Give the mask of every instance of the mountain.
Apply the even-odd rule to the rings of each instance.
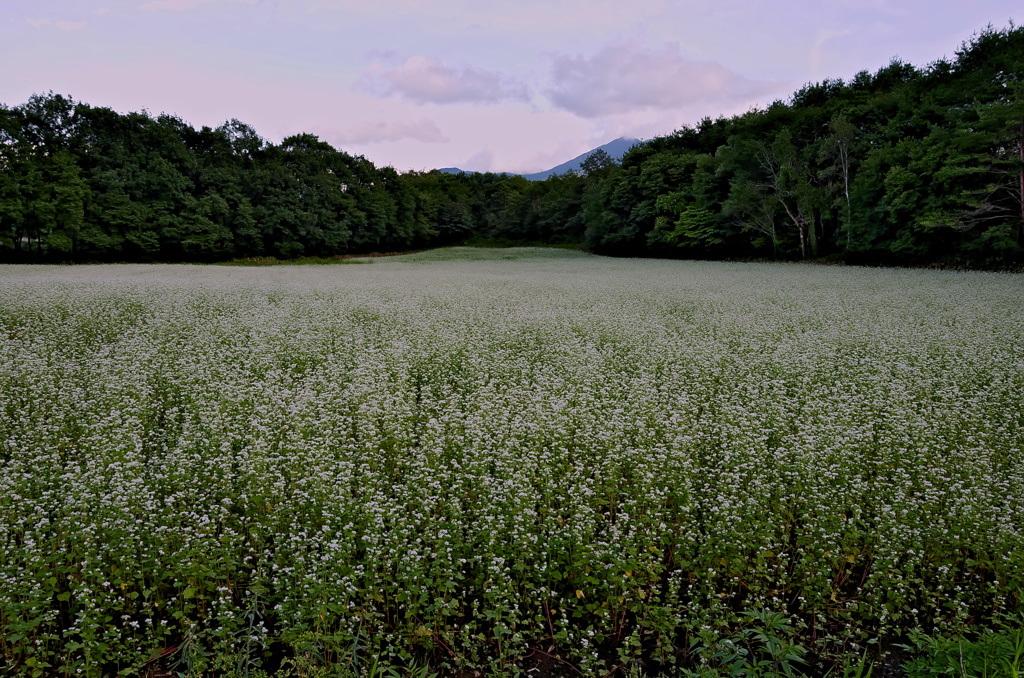
[[[563,174],[573,170],[579,170],[583,162],[591,155],[599,150],[603,150],[617,163],[631,147],[640,142],[636,139],[622,137],[591,150],[553,168],[535,173],[523,175],[526,179],[533,181],[543,180],[551,176]],[[457,174],[462,173],[475,174],[471,171],[465,171],[458,168],[442,168],[436,171],[449,174]]]
[[[615,162],[619,161],[632,146],[638,143],[637,139],[621,137],[587,152],[548,170],[536,173],[523,175],[526,179],[533,181],[546,179],[550,176],[563,174],[572,170],[579,170],[583,162],[592,154],[599,150],[604,150]]]

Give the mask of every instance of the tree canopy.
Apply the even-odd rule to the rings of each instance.
[[[400,173],[340,150],[310,134],[295,135],[273,145],[240,120],[197,130],[175,116],[114,112],[52,93],[35,95],[21,106],[0,108],[0,261],[213,260],[253,256],[321,256],[450,244],[471,238],[578,244],[603,254],[658,257],[828,259],[859,263],[1021,266],[1024,252],[1024,29],[1011,25],[1005,29],[987,29],[964,43],[953,58],[919,68],[896,59],[874,73],[863,71],[847,81],[832,79],[804,86],[786,100],[730,118],[707,119],[633,147],[618,164],[605,154],[591,155],[581,170],[535,182],[507,174]]]

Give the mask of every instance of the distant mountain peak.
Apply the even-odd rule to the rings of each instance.
[[[617,163],[633,145],[639,143],[638,139],[621,137],[584,153],[566,162],[545,171],[523,175],[527,180],[542,180],[552,176],[564,174],[570,171],[578,171],[583,163],[589,156],[598,151],[604,151]]]
[[[550,169],[540,172],[522,175],[525,178],[532,181],[543,180],[549,177],[564,174],[570,171],[579,171],[583,162],[591,155],[599,151],[603,151],[618,163],[629,149],[640,141],[634,138],[621,137],[588,151],[568,161]],[[474,171],[466,171],[456,167],[447,167],[436,170],[443,173],[452,174],[474,174]]]

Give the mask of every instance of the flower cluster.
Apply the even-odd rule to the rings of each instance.
[[[737,627],[742,608],[784,612],[801,622],[823,648],[963,625],[1018,612],[1024,571],[1024,279],[1012,275],[770,265],[621,260],[570,256],[488,261],[390,259],[367,266],[247,268],[164,266],[9,267],[0,271],[0,537],[0,649],[7,666],[54,675],[102,675],[141,665],[168,647],[199,648],[216,656],[312,656],[341,665],[368,657],[465,669],[518,660],[538,648],[597,676],[634,657],[673,666],[698,633]]]

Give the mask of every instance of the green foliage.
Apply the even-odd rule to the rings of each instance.
[[[1021,190],[1021,140],[1024,135],[1020,67],[1024,60],[1024,29],[1012,26],[1004,30],[987,29],[963,46],[953,63],[939,62],[922,71],[897,60],[874,74],[860,73],[848,83],[832,80],[802,88],[789,101],[729,119],[707,120],[668,137],[656,138],[623,159],[624,172],[605,181],[600,208],[588,212],[589,246],[605,253],[615,254],[624,241],[635,242],[637,232],[645,234],[648,248],[662,252],[667,244],[686,255],[815,257],[836,256],[855,261],[880,261],[909,264],[942,261],[988,266],[1020,264],[1024,229]],[[673,174],[671,157],[683,162],[695,154],[715,157],[717,166],[713,181],[704,180],[698,192],[689,173]],[[642,182],[632,182],[647,171],[669,179],[656,197],[645,193]],[[653,221],[637,220],[653,208],[659,214]],[[739,227],[744,238],[729,231]]]
[[[656,207],[658,211],[667,214],[656,218],[654,230],[648,235],[648,244],[662,242],[685,249],[701,251],[722,244],[723,240],[716,231],[714,215],[705,207],[688,201],[684,194],[680,192],[658,196]]]
[[[1024,331],[1018,275],[611,259],[567,248],[448,248],[374,260],[373,266],[291,266],[274,270],[207,266],[4,267],[0,314],[0,655],[12,676],[137,676],[151,666],[197,676],[364,676],[367,672],[513,675],[539,669],[601,677],[614,671],[672,675],[838,675],[860,672],[893,665],[883,649],[912,640],[906,659],[921,659],[921,673],[947,666],[958,634],[969,670],[1019,665],[1024,467],[1018,347]]]
[[[372,259],[351,258],[339,256],[332,257],[303,257],[292,259],[278,259],[274,257],[252,257],[240,259],[234,259],[220,264],[227,266],[235,266],[254,267],[288,265],[326,265],[349,264],[364,264],[371,263]]]
[[[913,630],[910,634],[910,643],[901,647],[913,654],[913,658],[902,667],[907,678],[929,678],[935,676],[952,676],[970,678],[1017,678],[1024,669],[1024,625],[998,630],[984,630],[970,638],[959,635],[952,637],[938,635],[930,636]]]
[[[354,158],[307,134],[290,137],[277,146],[265,143],[245,124],[233,120],[218,129],[195,130],[173,116],[126,115],[69,101],[65,96],[36,96],[22,107],[4,110],[3,179],[0,183],[0,256],[15,261],[111,260],[180,260],[205,261],[264,256],[328,256],[375,249],[405,248],[430,234],[417,220],[414,195],[391,168],[376,168],[363,158]]]
[[[804,657],[806,650],[794,641],[796,633],[791,621],[784,613],[761,610],[746,610],[740,615],[742,626],[726,638],[709,630],[702,631],[691,643],[689,650],[700,664],[701,669],[684,669],[684,675],[695,678],[706,675],[727,676],[749,678],[792,678],[803,675],[799,669],[805,664]]]
[[[267,143],[249,126],[236,120],[196,130],[174,116],[116,112],[77,103],[60,94],[35,95],[16,108],[0,107],[0,261],[215,261],[251,257],[295,258],[447,246],[475,239],[581,245],[599,254],[658,257],[828,259],[857,263],[944,264],[1000,268],[1024,266],[1024,28],[1011,25],[1003,30],[988,28],[966,42],[951,61],[940,60],[923,69],[895,60],[876,72],[804,85],[788,99],[730,118],[710,119],[633,147],[618,165],[604,153],[593,153],[578,171],[536,182],[504,174],[400,173],[346,153],[309,134],[293,135],[278,145]]]
[[[517,246],[509,247],[506,242],[493,247],[465,246],[441,248],[389,258],[401,262],[429,263],[442,262],[535,260],[541,259],[564,260],[589,259],[594,256],[574,248],[560,247]]]

